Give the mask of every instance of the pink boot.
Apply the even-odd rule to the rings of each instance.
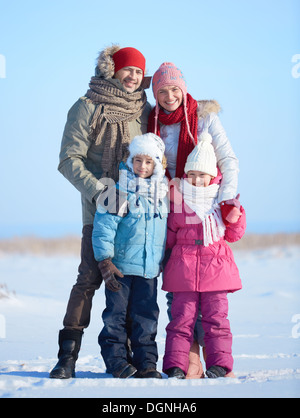
[[[188,373],[187,371],[186,379],[196,379],[203,378],[205,377],[200,359],[200,357],[199,344],[195,341],[194,341],[191,347],[189,355],[189,364]]]

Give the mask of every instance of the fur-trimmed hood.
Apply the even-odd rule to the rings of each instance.
[[[110,47],[108,47],[101,51],[98,57],[97,61],[97,65],[95,71],[95,75],[98,77],[103,77],[104,79],[108,79],[113,78],[113,77],[115,73],[115,65],[112,57],[117,51],[121,49],[121,48],[118,44],[114,44]]]
[[[95,76],[106,79],[112,79],[115,73],[115,66],[114,61],[112,57],[117,51],[121,49],[120,45],[114,44],[110,47],[108,47],[99,53],[97,60],[97,64],[95,70]],[[140,87],[144,89],[148,89],[150,87],[151,79],[153,77],[145,75],[148,72],[145,68],[145,73]]]
[[[204,119],[207,115],[211,113],[215,113],[217,114],[221,111],[221,107],[217,101],[213,100],[202,100],[198,101],[198,111],[197,109],[198,116],[199,118],[203,118]]]

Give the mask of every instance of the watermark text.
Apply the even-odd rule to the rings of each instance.
[[[292,58],[291,62],[296,64],[292,67],[292,69],[291,74],[292,72],[292,77],[296,79],[300,77],[300,54],[294,54]]]

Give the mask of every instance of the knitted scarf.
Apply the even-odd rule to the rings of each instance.
[[[99,104],[96,109],[90,124],[90,136],[97,146],[104,140],[102,163],[102,178],[111,178],[116,182],[118,178],[118,171],[119,163],[126,159],[128,145],[131,141],[128,122],[138,119],[141,115],[146,105],[147,99],[144,90],[138,90],[130,94],[121,90],[108,80],[103,79],[96,77],[92,77],[89,86],[90,88],[85,95],[95,104]]]
[[[186,110],[190,131],[194,139],[194,143],[188,132],[188,127],[186,121],[184,105],[182,104],[176,111],[166,114],[162,108],[159,109],[158,120],[162,125],[170,125],[178,123],[181,123],[178,147],[177,151],[176,172],[175,176],[178,178],[182,177],[184,173],[184,167],[188,156],[197,142],[197,135],[198,119],[197,112],[198,102],[189,94],[187,94],[187,103]],[[160,136],[160,130],[159,123],[157,123],[157,132],[155,132],[155,112],[156,108],[153,108],[150,114],[148,124],[148,132],[152,132]],[[167,174],[169,178],[171,177],[167,171]]]
[[[135,194],[135,206],[140,208],[138,209],[144,213],[147,209],[143,207],[143,203],[140,199],[141,196],[148,201],[147,210],[148,214],[154,213],[154,217],[157,217],[157,213],[168,213],[167,197],[168,189],[168,181],[163,172],[160,176],[153,175],[149,178],[144,179],[137,176],[132,171],[127,169],[124,163],[120,163],[120,174],[118,186],[121,191],[127,193],[129,192]]]
[[[225,226],[223,222],[220,207],[217,201],[219,186],[218,184],[212,184],[207,187],[197,187],[192,185],[185,179],[181,179],[180,190],[182,192],[184,201],[198,216],[201,219],[203,227],[203,236],[204,246],[206,246],[220,240],[220,238],[224,236],[225,232]]]

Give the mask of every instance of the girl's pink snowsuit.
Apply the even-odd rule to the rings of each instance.
[[[231,352],[232,338],[229,321],[227,320],[228,310],[227,293],[236,291],[242,288],[239,272],[234,260],[232,251],[225,241],[234,242],[242,237],[246,228],[245,210],[241,207],[242,214],[238,222],[234,224],[226,223],[225,237],[207,247],[203,247],[203,227],[200,219],[184,202],[178,206],[171,202],[171,212],[168,219],[167,249],[172,249],[171,256],[164,270],[162,290],[174,293],[171,312],[172,320],[167,327],[167,335],[165,353],[163,364],[164,371],[172,367],[180,367],[186,374],[188,369],[190,348],[193,341],[193,332],[199,309],[199,303],[201,304],[202,324],[205,334],[205,342],[207,358],[206,363],[207,369],[213,365],[219,365],[231,371],[233,367],[233,360]]]

